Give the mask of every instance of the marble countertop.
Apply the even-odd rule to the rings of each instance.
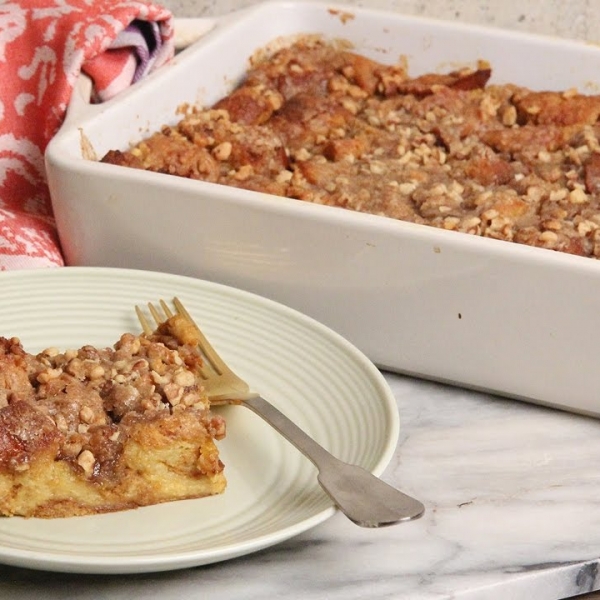
[[[452,21],[475,23],[508,29],[598,42],[600,35],[597,25],[600,21],[600,3],[587,0],[545,0],[541,2],[537,0],[473,0],[352,0],[314,0],[327,4],[341,4],[396,11],[410,15],[417,15]],[[259,4],[262,0],[161,0],[162,4],[168,8],[178,17],[209,17],[221,15],[239,9]]]
[[[242,597],[246,600],[270,598],[349,600],[362,598],[412,600],[532,600],[556,600],[600,589],[600,474],[596,466],[600,458],[600,420],[390,374],[385,374],[398,402],[402,422],[399,446],[383,478],[425,502],[426,512],[422,519],[382,529],[361,529],[338,514],[323,524],[278,546],[227,562],[184,570],[153,574],[103,576],[45,573],[0,566],[0,597],[15,600],[61,600],[66,597],[78,600],[168,600],[214,597],[224,600]]]
[[[0,566],[0,597],[15,600],[97,600],[167,600],[217,597],[221,600],[279,598],[346,600],[364,598],[410,600],[558,600],[600,589],[600,420],[391,374],[385,374],[398,402],[402,425],[398,449],[383,478],[425,502],[426,514],[419,520],[377,530],[360,529],[339,514],[315,528],[278,546],[227,562],[185,570],[151,574],[103,576],[48,573]],[[600,22],[600,4],[583,0],[539,2],[535,0],[428,0],[373,0],[367,5],[423,15],[596,41],[593,25]],[[180,17],[217,15],[256,3],[249,0],[169,0],[162,2]],[[349,0],[348,5],[368,3]]]

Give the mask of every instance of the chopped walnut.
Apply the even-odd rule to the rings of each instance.
[[[77,463],[84,471],[90,477],[93,473],[95,462],[95,458],[92,452],[88,450],[84,450],[77,456]]]

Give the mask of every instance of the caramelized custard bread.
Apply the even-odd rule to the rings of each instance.
[[[210,412],[209,402],[194,372],[202,360],[195,345],[194,331],[182,317],[175,316],[164,323],[151,336],[123,334],[113,347],[99,349],[89,346],[63,352],[51,347],[36,355],[28,354],[17,338],[0,338],[0,514],[28,517],[63,517],[101,513],[189,498],[196,498],[222,493],[227,485],[215,441],[225,436],[225,420]]]
[[[210,108],[194,107],[177,125],[168,126],[129,149],[112,149],[102,161],[380,215],[449,230],[598,258],[600,253],[600,95],[584,95],[574,90],[535,91],[510,83],[490,84],[490,64],[450,72],[409,75],[406,63],[382,64],[354,52],[347,46],[308,36],[274,53],[258,52],[240,85]]]

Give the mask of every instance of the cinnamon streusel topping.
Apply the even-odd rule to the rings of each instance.
[[[202,361],[196,345],[183,339],[173,317],[149,336],[122,335],[113,347],[97,348],[90,345],[63,352],[51,347],[36,355],[25,352],[18,338],[0,338],[0,514],[17,514],[25,516],[67,516],[108,511],[222,492],[225,486],[222,464],[214,441],[225,437],[225,423],[222,417],[211,412],[208,399],[197,377],[197,370]]]
[[[383,65],[350,51],[347,47],[308,37],[252,65],[241,85],[209,109],[194,108],[176,126],[168,126],[127,151],[110,151],[102,161],[375,214],[445,229],[593,257],[600,257],[600,96],[583,95],[574,90],[536,91],[512,84],[490,85],[491,67],[482,62],[474,69],[410,77],[405,64]]]

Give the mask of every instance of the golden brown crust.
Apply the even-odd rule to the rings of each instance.
[[[489,85],[490,66],[482,62],[477,67],[444,74],[427,73],[411,78],[403,64],[385,65],[359,55],[338,44],[329,44],[310,36],[273,54],[259,53],[242,84],[210,109],[194,109],[174,127],[167,127],[126,152],[110,151],[103,161],[396,218],[450,230],[598,258],[600,254],[600,125],[600,96],[583,95],[571,90],[537,92],[513,84]]]
[[[226,434],[223,418],[211,413],[208,400],[196,376],[201,360],[196,344],[196,330],[178,316],[164,324],[151,336],[123,335],[113,348],[98,349],[90,346],[64,352],[51,348],[35,356],[26,353],[17,338],[0,338],[0,514],[43,517],[59,517],[99,513],[221,493],[226,484],[216,442]]]
[[[64,437],[49,418],[26,401],[14,401],[0,411],[0,472],[22,472],[29,469],[31,463],[37,460],[44,455],[54,458],[58,453]]]

